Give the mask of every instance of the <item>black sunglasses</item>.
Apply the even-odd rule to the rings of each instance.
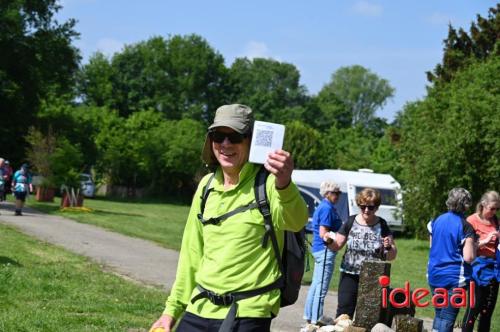
[[[231,144],[238,144],[243,142],[243,141],[247,136],[246,134],[242,134],[235,132],[227,133],[216,131],[209,131],[208,135],[211,140],[216,143],[222,143],[225,139],[227,137]]]
[[[375,210],[376,206],[372,205],[359,205],[360,210],[362,211],[366,209],[367,207],[369,211],[371,211]]]

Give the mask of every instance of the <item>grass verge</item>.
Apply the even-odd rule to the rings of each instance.
[[[28,205],[40,211],[69,218],[82,223],[92,224],[113,231],[123,234],[152,241],[164,247],[180,250],[182,234],[189,210],[189,206],[185,205],[179,205],[168,203],[163,203],[156,201],[115,201],[103,198],[87,199],[84,200],[84,206],[91,209],[91,212],[66,211],[60,211],[59,200],[56,196],[55,203],[38,202],[30,198]]]
[[[146,331],[151,324],[163,311],[166,294],[159,290],[132,283],[112,274],[102,272],[101,267],[80,256],[69,253],[59,248],[32,239],[7,226],[0,225],[0,331],[40,331],[55,332],[62,331],[122,331],[133,332]]]

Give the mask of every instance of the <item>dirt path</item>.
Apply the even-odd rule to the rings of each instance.
[[[178,257],[178,252],[160,247],[152,242],[126,236],[105,230],[95,226],[81,223],[61,217],[45,214],[30,208],[25,208],[22,216],[14,216],[14,206],[10,203],[3,202],[0,209],[0,223],[12,226],[29,235],[64,248],[75,253],[86,256],[103,266],[105,270],[111,271],[122,276],[145,284],[159,286],[166,291],[170,289],[174,281]],[[308,287],[303,286],[297,303],[281,310],[277,318],[272,321],[272,332],[296,332],[304,322],[302,318]],[[333,316],[336,309],[336,293],[330,291],[325,300],[325,315]]]

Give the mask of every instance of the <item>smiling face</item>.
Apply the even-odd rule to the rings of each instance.
[[[241,170],[243,166],[248,160],[249,154],[250,140],[247,136],[239,143],[232,143],[226,135],[220,143],[217,142],[213,139],[211,139],[213,152],[223,171],[229,174],[238,174]],[[233,129],[226,127],[219,127],[214,130],[221,136],[220,134],[238,134]]]

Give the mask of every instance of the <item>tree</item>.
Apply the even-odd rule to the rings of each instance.
[[[75,21],[71,20],[61,24],[54,20],[54,14],[61,8],[55,0],[28,1],[24,0],[14,0],[0,2],[0,106],[3,114],[9,113],[9,117],[4,115],[0,129],[1,144],[4,148],[3,152],[12,160],[19,162],[23,157],[26,144],[24,137],[28,127],[35,124],[41,100],[50,94],[58,94],[71,91],[73,84],[73,78],[78,66],[79,57],[78,52],[71,44],[72,40],[77,37],[77,33],[73,30]]]
[[[84,104],[91,106],[105,106],[109,107],[115,104],[112,80],[114,76],[116,76],[108,59],[102,53],[97,52],[89,59],[89,63],[83,66],[83,67],[79,72],[77,81],[78,85],[77,88]]]
[[[284,148],[291,153],[294,159],[295,168],[300,169],[314,169],[325,168],[325,162],[326,156],[323,147],[324,138],[319,131],[299,121],[296,120],[286,124],[286,130]]]
[[[461,68],[468,66],[475,60],[484,60],[491,56],[499,57],[500,53],[499,37],[500,35],[500,2],[497,6],[489,9],[487,19],[477,15],[477,22],[472,22],[469,34],[461,28],[458,31],[449,24],[448,37],[444,41],[444,50],[442,63],[437,65],[433,72],[427,72],[428,79],[431,83],[444,82],[449,82]]]
[[[76,105],[70,100],[68,96],[61,96],[59,97],[51,97],[44,101],[38,114],[38,128],[44,132],[52,132],[59,137],[64,137],[71,143],[78,146],[82,153],[86,172],[96,165],[99,156],[96,144],[96,138],[101,131],[107,129],[106,124],[114,122],[118,112],[111,111],[107,107],[103,107],[80,105]]]
[[[313,125],[321,130],[325,131],[334,126],[340,128],[346,128],[352,126],[352,113],[340,99],[333,89],[323,87],[314,99],[315,103],[318,108],[315,113],[316,115],[313,121]]]
[[[402,126],[401,157],[403,168],[402,176],[405,184],[404,200],[405,218],[409,231],[424,236],[426,222],[440,213],[445,209],[444,203],[449,189],[460,186],[468,189],[476,201],[486,190],[499,188],[500,160],[500,141],[497,136],[500,129],[500,96],[499,92],[500,80],[500,57],[491,57],[486,62],[473,64],[457,72],[448,84],[441,84],[430,89],[428,97],[424,101],[408,104],[405,108],[401,119]]]
[[[230,99],[232,103],[239,103],[246,104],[254,110],[256,119],[267,121],[282,123],[298,115],[302,116],[306,110],[302,109],[307,100],[306,91],[305,87],[299,84],[300,74],[294,65],[286,63],[282,63],[272,59],[257,58],[252,60],[245,58],[239,58],[234,61],[229,71],[231,85],[232,91]],[[295,120],[303,120],[300,118],[295,118]]]
[[[191,196],[196,188],[197,175],[208,171],[202,167],[201,153],[205,138],[206,132],[206,127],[204,123],[190,119],[183,119],[181,120],[167,121],[157,128],[154,135],[156,140],[153,144],[156,151],[160,154],[159,159],[155,160],[155,166],[159,168],[159,178],[157,190],[173,194],[183,193],[184,196]]]
[[[40,186],[49,187],[54,187],[55,185],[53,178],[53,171],[50,162],[50,156],[52,156],[57,147],[57,139],[50,128],[46,135],[33,127],[30,127],[28,133],[25,138],[29,145],[26,152],[27,159],[35,172],[36,172],[43,177],[43,182]]]
[[[358,65],[347,67],[342,67],[332,74],[331,81],[320,90],[318,103],[324,115],[328,117],[330,122],[333,122],[333,116],[342,128],[349,123],[353,127],[359,125],[363,127],[369,127],[372,122],[376,120],[375,113],[378,109],[384,106],[388,100],[394,93],[394,88],[390,86],[388,81],[379,77],[367,69]]]
[[[374,149],[378,142],[378,138],[373,136],[359,125],[355,127],[343,128],[332,127],[329,131],[325,133],[325,140],[328,144],[323,152],[327,159],[328,168],[338,168],[348,170],[356,170],[362,168],[374,168],[372,157]]]
[[[226,95],[227,69],[224,65],[224,58],[218,53],[202,38],[196,35],[176,36],[166,39],[162,37],[154,37],[142,42],[126,46],[123,51],[115,54],[109,62],[102,54],[96,53],[82,69],[79,76],[79,92],[84,102],[89,105],[108,106],[119,111],[120,116],[128,116],[135,112],[146,110],[155,110],[161,112],[166,119],[177,119],[188,118],[199,120],[208,121],[212,112],[223,102]]]
[[[216,109],[221,105],[228,102],[227,97],[229,87],[227,86],[228,78],[228,71],[224,64],[224,60],[223,56],[212,48],[205,39],[196,35],[190,35],[186,36],[175,36],[169,39],[167,43],[167,54],[170,66],[169,74],[172,79],[172,84],[167,94],[174,104],[173,115],[167,118],[174,119],[188,118],[198,121],[202,121],[208,124],[212,119]]]

